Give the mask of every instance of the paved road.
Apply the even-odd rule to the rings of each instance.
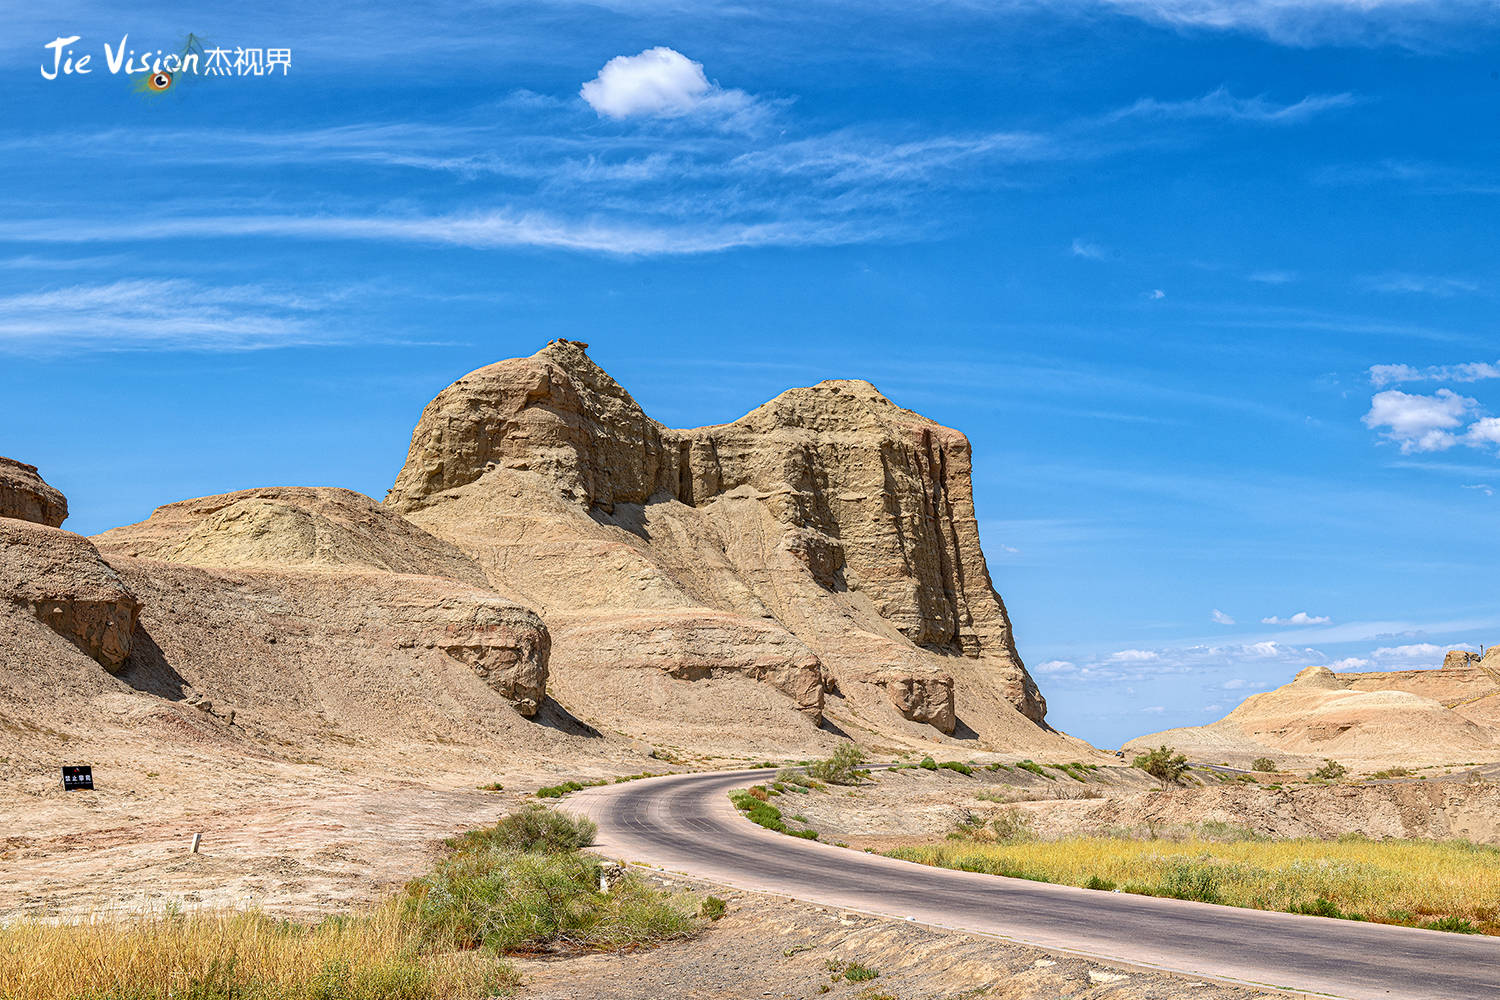
[[[599,825],[598,849],[609,854],[747,889],[774,892],[804,900],[996,935],[1055,950],[1065,950],[1123,962],[1360,1000],[1500,1000],[1500,943],[1495,939],[1095,891],[927,867],[773,833],[748,822],[733,809],[725,792],[767,779],[764,771],[669,776],[595,788],[568,797],[563,807],[592,817]]]

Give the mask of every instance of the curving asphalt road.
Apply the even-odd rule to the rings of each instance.
[[[667,776],[589,789],[569,797],[563,808],[591,817],[599,825],[597,851],[745,889],[777,893],[802,900],[998,936],[1042,947],[1137,965],[1356,1000],[1483,1000],[1500,997],[1500,943],[1496,939],[1088,890],[929,867],[776,834],[749,823],[728,802],[726,791],[766,779],[765,770]]]

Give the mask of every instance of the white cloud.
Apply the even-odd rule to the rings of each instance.
[[[1235,31],[1262,35],[1279,44],[1309,46],[1326,43],[1423,45],[1448,27],[1471,18],[1489,17],[1490,8],[1480,0],[1093,0],[1101,6],[1151,22],[1181,29]]]
[[[701,64],[668,47],[658,46],[632,56],[618,56],[609,60],[594,79],[582,84],[579,95],[601,116],[618,119],[636,116],[677,117],[693,113],[732,114],[744,111],[754,103],[749,95],[739,90],[725,90],[708,80]]]
[[[1495,494],[1495,489],[1489,484],[1484,484],[1462,484],[1460,488],[1471,490],[1475,490],[1480,492],[1487,497],[1493,497]]]
[[[1165,101],[1154,98],[1144,98],[1111,114],[1110,119],[1141,118],[1214,119],[1262,124],[1297,124],[1324,112],[1345,107],[1358,103],[1354,95],[1347,93],[1309,95],[1291,104],[1280,104],[1259,96],[1248,98],[1237,98],[1222,86],[1199,97],[1175,101]]]
[[[1241,678],[1234,678],[1224,682],[1221,686],[1226,690],[1238,690],[1244,688],[1247,683],[1245,679]]]
[[[1363,284],[1372,290],[1382,292],[1412,294],[1423,294],[1446,298],[1459,293],[1470,293],[1478,291],[1480,286],[1472,280],[1438,275],[1419,275],[1403,273],[1391,273],[1364,278]]]
[[[1266,617],[1261,620],[1263,624],[1286,626],[1311,625],[1329,624],[1331,620],[1329,616],[1312,616],[1302,610],[1286,618],[1275,616]]]
[[[1500,418],[1492,417],[1486,417],[1478,420],[1470,426],[1464,437],[1465,443],[1476,446],[1494,446],[1500,450]]]
[[[1475,651],[1476,647],[1471,644],[1459,643],[1448,645],[1440,645],[1432,643],[1416,643],[1399,646],[1375,648],[1368,656],[1382,667],[1388,669],[1398,667],[1422,668],[1439,666],[1447,651],[1451,649],[1460,649]]]
[[[1385,390],[1372,397],[1370,410],[1361,420],[1366,426],[1379,432],[1381,436],[1399,445],[1402,453],[1446,450],[1459,442],[1459,437],[1454,433],[1478,408],[1477,401],[1444,388],[1432,395],[1410,394],[1397,390]]]
[[[1500,361],[1492,362],[1474,362],[1418,368],[1405,364],[1385,364],[1371,366],[1369,370],[1370,381],[1377,389],[1387,385],[1423,381],[1433,381],[1467,383],[1500,378]]]
[[[1070,251],[1073,256],[1096,260],[1103,259],[1106,255],[1105,249],[1099,244],[1081,239],[1076,237],[1071,244]]]
[[[289,294],[258,285],[211,286],[177,280],[124,280],[106,284],[79,285],[0,297],[0,351],[48,352],[89,347],[115,350],[162,346],[210,350],[239,350],[327,342],[339,339],[322,326],[315,315],[329,301]]]
[[[1037,673],[1046,674],[1056,674],[1073,673],[1078,670],[1074,663],[1064,660],[1049,660],[1037,665],[1034,669]]]
[[[1271,658],[1280,657],[1286,654],[1287,648],[1273,640],[1269,640],[1251,644],[1242,648],[1247,653],[1258,658]]]
[[[1289,271],[1272,269],[1253,272],[1247,275],[1247,279],[1253,282],[1274,285],[1280,285],[1290,283],[1296,280],[1296,275]]]
[[[1165,706],[1157,705],[1153,706],[1147,706],[1140,709],[1141,712],[1147,714],[1161,714],[1166,711]]]
[[[1148,298],[1152,300],[1161,300],[1166,298],[1166,294],[1164,290],[1160,289],[1154,289],[1148,294]]]
[[[1211,611],[1211,617],[1214,622],[1224,625],[1233,625],[1237,623],[1233,617],[1216,608]]]
[[[1371,665],[1371,660],[1357,657],[1346,657],[1328,664],[1329,669],[1335,672],[1346,672],[1363,670]]]
[[[1158,654],[1154,651],[1137,649],[1125,649],[1113,653],[1108,658],[1110,662],[1138,662],[1154,660],[1158,658]]]

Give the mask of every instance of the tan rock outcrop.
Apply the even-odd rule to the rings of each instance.
[[[132,638],[141,607],[134,594],[88,539],[57,528],[22,520],[0,519],[0,597],[23,607],[111,672],[119,671],[130,653]]]
[[[535,607],[551,622],[566,614],[568,629],[555,631],[555,664],[562,669],[609,670],[600,649],[621,650],[646,624],[612,616],[616,611],[665,611],[700,623],[725,614],[742,618],[727,630],[666,628],[655,652],[626,662],[709,663],[801,689],[812,675],[803,650],[818,660],[831,683],[904,718],[949,733],[958,722],[1017,738],[1009,712],[1035,723],[1044,719],[1045,703],[1016,652],[1006,611],[988,576],[973,508],[967,438],[893,404],[866,382],[832,381],[789,391],[731,424],[679,431],[658,424],[573,341],[554,341],[535,355],[483,367],[445,388],[425,409],[386,505],[474,557],[494,587]],[[591,646],[574,652],[567,634],[596,614]],[[730,633],[760,652],[734,653]],[[795,697],[807,712],[822,699],[809,693]],[[609,642],[598,631],[621,629]]]
[[[254,579],[259,592],[279,594],[278,602],[307,607],[322,595],[334,605],[317,615],[329,633],[312,641],[334,647],[348,628],[400,649],[432,650],[465,667],[525,716],[535,715],[545,697],[551,636],[536,613],[490,590],[478,565],[457,549],[361,494],[340,488],[274,488],[253,489],[162,506],[146,521],[104,532],[95,539],[111,557],[198,567],[218,571],[203,579],[231,594],[237,591],[223,580]]]
[[[40,476],[36,467],[0,455],[0,518],[10,518],[34,522],[59,528],[68,516],[67,500],[62,493],[45,482]]]

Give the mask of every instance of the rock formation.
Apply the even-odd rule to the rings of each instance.
[[[42,480],[34,466],[0,457],[0,598],[32,614],[111,672],[119,670],[129,654],[140,603],[87,539],[59,528],[67,516],[67,503],[63,494]]]
[[[1201,760],[1248,759],[1264,755],[1285,760],[1284,754],[1398,765],[1485,759],[1500,748],[1500,677],[1483,672],[1476,656],[1448,654],[1443,669],[1339,674],[1323,666],[1309,666],[1283,687],[1249,697],[1224,718],[1206,726],[1170,730],[1131,741],[1133,747],[1170,744]]]
[[[332,650],[374,645],[408,651],[434,651],[469,671],[524,716],[535,715],[545,698],[550,635],[536,613],[491,591],[477,565],[462,553],[361,494],[334,488],[265,488],[179,502],[159,508],[148,520],[102,533],[95,540],[125,573],[142,577],[150,588],[163,571],[150,568],[169,563],[209,571],[191,578],[204,592],[197,601],[216,605],[244,593],[248,606],[224,613],[238,617],[261,615],[264,634],[275,637],[274,619],[321,647],[291,670],[304,671]],[[285,622],[287,608],[300,608],[298,619],[321,622],[319,635]],[[283,648],[263,654],[279,660],[293,654]],[[196,658],[204,653],[186,646],[184,654]],[[371,651],[354,652],[369,661]],[[220,650],[220,661],[235,654]]]
[[[110,671],[118,671],[127,659],[141,604],[115,571],[101,557],[94,545],[81,536],[54,527],[18,520],[0,519],[0,595],[25,609]]]
[[[531,357],[499,362],[467,375],[437,394],[417,423],[407,459],[385,503],[474,558],[494,588],[528,603],[553,624],[555,677],[582,693],[610,671],[654,670],[684,677],[711,671],[740,673],[773,684],[814,719],[829,695],[876,726],[880,711],[947,733],[960,723],[1004,741],[1021,739],[1045,717],[1044,701],[1016,652],[1005,607],[992,586],[979,541],[970,482],[970,447],[964,435],[894,405],[867,382],[831,381],[791,390],[730,424],[681,431],[660,426],[573,341],[554,341]]]
[[[0,518],[12,518],[43,524],[55,528],[61,526],[68,516],[67,502],[62,493],[45,482],[40,476],[36,467],[0,455]]]

